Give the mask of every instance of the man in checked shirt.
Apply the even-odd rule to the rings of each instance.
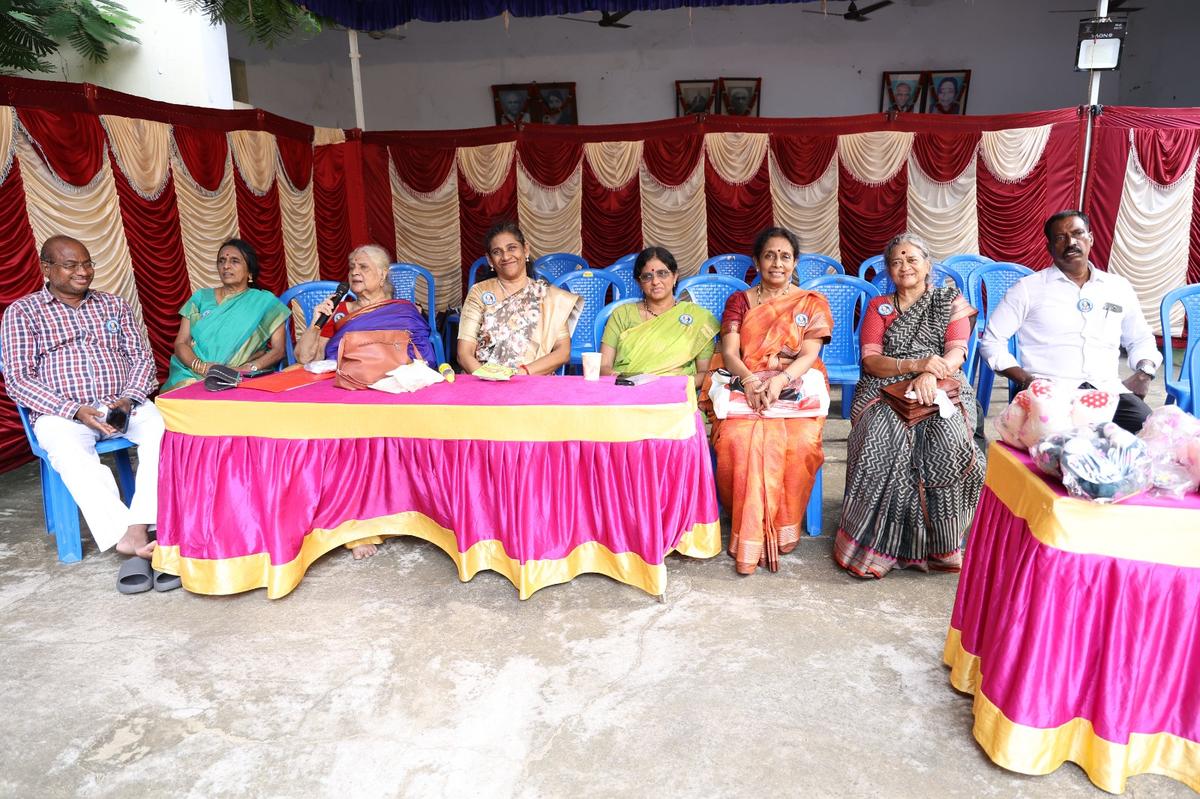
[[[156,523],[159,449],[165,425],[148,395],[156,388],[155,366],[145,338],[126,301],[114,295],[90,289],[95,267],[85,246],[67,236],[54,236],[45,242],[39,255],[46,286],[12,303],[3,316],[0,341],[7,392],[18,405],[28,407],[35,434],[81,510],[100,551],[114,547],[122,554],[150,557],[155,544],[149,539],[148,525]],[[116,407],[130,415],[125,437],[137,444],[139,464],[131,506],[123,505],[112,472],[101,464],[94,446],[99,439],[119,432],[105,421],[109,412]]]

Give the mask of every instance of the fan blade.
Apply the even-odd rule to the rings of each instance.
[[[893,0],[881,0],[865,8],[858,9],[858,13],[860,16],[864,16],[882,8],[889,6],[893,4]]]
[[[618,25],[617,23],[631,12],[628,11],[614,13],[602,12],[602,18],[598,24],[603,27],[630,27],[627,25]]]
[[[590,24],[599,24],[599,21],[572,17],[562,16],[561,15],[557,17],[563,20],[580,22]]]

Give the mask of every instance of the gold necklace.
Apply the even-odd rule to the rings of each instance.
[[[789,294],[792,284],[788,283],[783,290],[783,291],[776,294],[770,294],[768,298],[772,299]],[[763,295],[762,283],[760,282],[757,287],[757,298],[760,305],[764,302]]]
[[[222,302],[226,301],[230,298],[238,295],[248,290],[248,287],[240,289],[237,291],[232,293],[224,286],[220,286],[221,294],[219,301]]]

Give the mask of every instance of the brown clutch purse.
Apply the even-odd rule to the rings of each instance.
[[[913,399],[906,398],[905,393],[909,390],[912,380],[890,384],[883,387],[880,396],[881,400],[893,410],[907,426],[911,427],[937,413],[938,408],[937,404],[923,405]],[[954,379],[943,379],[938,381],[937,387],[945,392],[952,403],[959,406],[960,413],[962,411],[961,400],[959,394],[959,382]]]
[[[390,370],[419,358],[412,343],[410,332],[406,330],[382,330],[378,331],[360,331],[345,333],[338,346],[337,371],[335,385],[340,388],[353,390],[369,388],[372,384],[384,378]]]

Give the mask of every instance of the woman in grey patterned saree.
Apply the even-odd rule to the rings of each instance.
[[[954,287],[935,287],[928,282],[932,266],[925,243],[907,232],[891,240],[883,256],[896,290],[868,303],[861,330],[862,376],[855,389],[848,446],[846,486],[841,522],[833,549],[836,562],[850,573],[863,578],[881,578],[894,567],[946,571],[960,570],[963,538],[979,498],[985,469],[984,455],[973,440],[977,410],[975,396],[962,370],[975,311]],[[933,404],[939,380],[957,380],[961,405],[947,419],[936,413],[910,426],[881,397],[883,386],[905,382],[921,405]]]

